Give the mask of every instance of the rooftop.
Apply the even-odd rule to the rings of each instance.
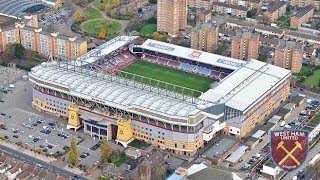
[[[209,102],[218,104],[223,103],[227,106],[234,109],[241,111],[244,113],[266,96],[273,89],[279,86],[275,86],[281,83],[288,77],[292,74],[290,71],[273,65],[264,63],[256,60],[250,60],[242,68],[237,70],[232,73],[226,78],[216,84],[216,86],[210,89],[198,98],[205,100]]]
[[[268,11],[271,13],[273,13],[282,7],[286,5],[286,2],[284,1],[279,1],[279,2],[268,8]]]
[[[102,74],[95,74],[95,72],[73,66],[77,69],[75,72],[70,64],[62,63],[61,62],[59,67],[57,62],[46,62],[33,68],[29,74],[31,82],[36,77],[37,81],[42,80],[42,84],[46,82],[56,85],[63,91],[67,93],[76,94],[84,98],[92,100],[93,99],[97,99],[104,104],[108,104],[121,109],[131,112],[148,112],[153,116],[161,117],[167,120],[177,118],[183,121],[187,120],[187,117],[191,115],[195,115],[200,112],[193,103],[173,98],[157,93],[156,89],[149,91],[140,89],[130,85],[130,81],[128,84],[120,83],[120,81],[128,81],[121,77],[116,81],[112,80],[112,75]]]
[[[174,55],[178,57],[206,64],[224,68],[229,69],[235,70],[241,67],[245,64],[245,61],[235,59],[206,52],[192,49],[163,42],[148,39],[140,46],[144,49],[169,55]]]
[[[137,38],[137,36],[119,36],[107,42],[106,42],[100,46],[90,51],[84,55],[77,59],[83,61],[78,63],[82,63],[82,65],[90,63],[92,63],[114,51],[127,44],[131,42]]]
[[[257,40],[258,36],[256,33],[246,32],[248,31],[241,32],[243,31],[237,31],[236,34],[235,38],[237,39],[241,39],[242,37],[247,36],[250,38],[254,40]]]
[[[282,49],[286,48],[291,49],[291,48],[298,49],[302,49],[302,44],[292,41],[279,40],[279,43],[277,48]]]
[[[298,13],[293,16],[297,17],[299,19],[303,17],[304,15],[313,10],[313,7],[311,6],[307,6],[302,9],[300,9]]]
[[[218,159],[222,156],[235,145],[237,144],[237,142],[231,139],[226,138],[222,138],[218,140],[217,140],[215,144],[207,151],[204,154],[205,156],[209,158]]]
[[[248,11],[248,8],[242,6],[229,4],[221,2],[213,2],[213,5],[216,6],[220,6],[229,8],[238,10],[243,11]]]

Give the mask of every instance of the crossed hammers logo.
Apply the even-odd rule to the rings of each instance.
[[[282,148],[286,153],[286,156],[284,158],[283,157],[279,163],[279,165],[282,165],[289,157],[294,161],[296,161],[294,162],[298,165],[302,164],[291,154],[297,150],[295,149],[299,149],[298,148],[302,150],[302,148],[301,144],[297,141],[295,141],[295,147],[289,152],[284,146],[284,141],[283,141],[279,142],[279,143],[276,149]]]

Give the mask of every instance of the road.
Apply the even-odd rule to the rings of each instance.
[[[0,152],[2,152],[9,156],[14,158],[19,159],[33,165],[40,164],[44,166],[42,168],[48,169],[50,172],[59,174],[66,177],[73,177],[76,175],[76,174],[55,166],[51,164],[40,160],[36,158],[23,153],[14,149],[12,149],[3,145],[0,145]],[[85,179],[87,178],[81,177],[81,179]],[[74,179],[76,178],[72,178]]]

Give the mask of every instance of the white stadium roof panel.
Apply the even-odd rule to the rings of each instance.
[[[206,52],[192,49],[163,42],[157,41],[151,39],[147,39],[141,46],[141,48],[148,50],[165,54],[169,55],[173,55],[182,58],[202,63],[215,66],[233,70],[235,70],[243,66],[246,62],[241,60],[239,60],[232,58]]]
[[[112,82],[83,74],[62,68],[57,66],[57,62],[47,62],[33,68],[30,73],[30,77],[35,77],[38,79],[53,83],[67,86],[73,95],[80,95],[90,100],[93,98],[97,98],[106,102],[104,104],[112,104],[127,110],[134,107],[147,110],[153,112],[179,118],[186,118],[190,115],[194,115],[201,111],[196,108],[196,104],[172,98],[149,91],[138,89],[115,82]]]
[[[214,88],[209,90],[202,95],[200,99],[208,101],[214,103],[223,103],[227,106],[240,111],[245,111],[252,105],[260,99],[267,95],[270,90],[278,86],[274,85],[276,85],[282,82],[286,77],[290,76],[291,72],[288,70],[268,64],[255,60],[249,60],[245,66],[232,73],[226,78],[217,84]]]

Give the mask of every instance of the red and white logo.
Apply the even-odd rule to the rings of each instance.
[[[282,169],[288,172],[290,172],[298,168],[306,159],[308,153],[309,147],[309,132],[305,131],[292,129],[293,130],[279,130],[271,131],[271,152],[272,158],[277,165]]]

